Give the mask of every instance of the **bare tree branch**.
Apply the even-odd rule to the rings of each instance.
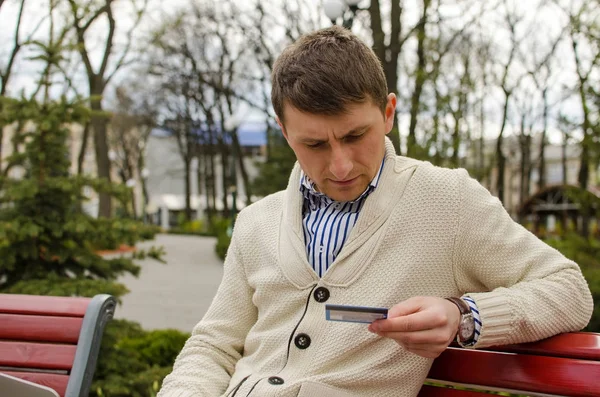
[[[125,49],[123,51],[113,71],[107,76],[106,81],[109,82],[120,69],[135,62],[133,60],[125,62],[125,58],[128,56],[133,40],[133,33],[139,25],[141,21],[146,9],[148,4],[148,0],[144,0],[143,6],[138,10],[136,10],[136,19],[131,29],[127,32],[126,37],[127,37]]]
[[[2,86],[0,89],[0,96],[4,96],[6,94],[6,90],[11,73],[14,62],[17,55],[22,46],[22,44],[19,39],[23,12],[25,4],[25,0],[21,0],[21,3],[18,15],[16,28],[15,29],[15,35],[14,46],[12,51],[5,71],[0,74],[0,82]],[[0,7],[2,4],[0,2]]]

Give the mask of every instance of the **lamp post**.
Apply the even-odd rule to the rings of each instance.
[[[342,19],[342,26],[348,29],[352,29],[353,22],[357,12],[364,9],[357,6],[362,0],[325,0],[323,4],[324,11],[326,15],[331,21],[334,26],[341,17]]]

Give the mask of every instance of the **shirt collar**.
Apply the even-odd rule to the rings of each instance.
[[[314,182],[301,169],[300,182],[300,190],[305,198],[305,199],[309,199],[311,197],[326,198],[331,200],[328,196],[316,190],[316,186]],[[385,155],[381,163],[378,171],[375,176],[362,194],[356,199],[350,202],[355,202],[369,195],[377,186],[384,166],[385,160]]]

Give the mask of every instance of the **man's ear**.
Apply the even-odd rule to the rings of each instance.
[[[385,112],[386,134],[390,133],[393,127],[396,110],[397,100],[395,93],[390,93],[387,99],[388,99]]]
[[[288,136],[284,126],[279,117],[276,117],[276,121],[280,128],[283,135],[287,142],[288,139]]]

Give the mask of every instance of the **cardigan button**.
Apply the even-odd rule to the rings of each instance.
[[[315,290],[313,294],[313,295],[316,301],[320,303],[326,302],[329,298],[330,297],[330,293],[328,289],[324,287],[320,287],[316,289]]]
[[[280,385],[284,384],[284,380],[281,378],[277,376],[272,376],[268,378],[268,382],[273,385]]]
[[[296,336],[294,342],[297,348],[302,349],[302,350],[306,349],[310,346],[311,342],[311,338],[306,334],[302,333]]]

